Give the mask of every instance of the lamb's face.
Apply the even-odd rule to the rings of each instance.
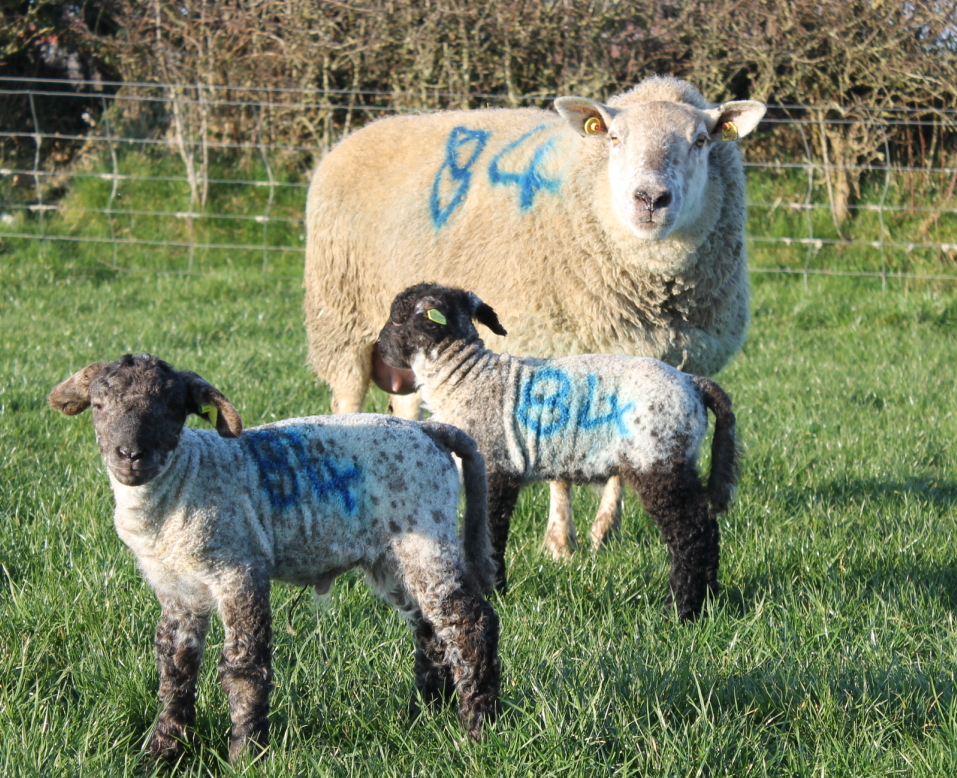
[[[237,437],[242,431],[241,419],[233,407],[220,392],[194,373],[175,371],[171,366],[154,356],[146,354],[128,355],[114,362],[93,364],[75,374],[52,390],[48,398],[50,406],[68,415],[76,415],[91,406],[97,442],[107,468],[116,481],[127,486],[138,486],[148,483],[164,471],[180,439],[186,418],[192,412],[213,422],[222,437]]]
[[[405,290],[396,297],[391,307],[389,320],[380,332],[378,343],[379,352],[386,364],[393,368],[410,369],[416,354],[432,352],[442,344],[459,341],[470,342],[481,341],[473,321],[473,317],[500,335],[508,334],[500,324],[494,311],[473,293],[434,284],[419,284]]]
[[[636,103],[616,108],[578,97],[567,97],[556,100],[556,107],[569,124],[592,142],[604,144],[611,207],[618,221],[637,237],[648,240],[662,240],[673,232],[693,227],[701,216],[709,194],[709,157],[716,144],[734,141],[750,132],[764,114],[765,106],[754,101],[736,101],[708,111],[666,100]],[[710,197],[721,197],[721,192],[710,192]]]
[[[138,486],[147,483],[163,471],[179,441],[188,412],[186,386],[178,374],[160,360],[148,364],[135,358],[125,363],[121,360],[113,369],[105,371],[90,384],[90,399],[97,442],[106,465],[116,480],[127,486]]]

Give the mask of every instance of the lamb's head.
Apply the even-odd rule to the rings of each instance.
[[[507,332],[501,325],[494,310],[471,292],[429,283],[423,283],[408,288],[399,294],[392,303],[389,320],[380,332],[378,343],[379,352],[386,364],[393,368],[410,369],[416,353],[430,352],[438,346],[458,341],[481,342],[473,320],[480,322],[496,334],[505,336]]]
[[[691,228],[697,223],[705,202],[710,153],[717,144],[733,142],[751,132],[765,114],[766,106],[756,100],[732,101],[710,109],[690,85],[672,78],[654,78],[640,84],[641,97],[627,93],[613,100],[607,105],[582,97],[560,97],[555,102],[556,109],[569,125],[590,143],[601,144],[596,149],[602,159],[606,159],[611,206],[615,218],[637,238],[660,241],[676,230]],[[678,85],[684,87],[686,94],[676,93],[677,101],[669,98]]]
[[[79,371],[55,387],[48,396],[49,406],[65,414],[75,415],[92,406],[95,433],[105,464],[115,479],[126,486],[143,485],[162,473],[179,441],[186,418],[192,412],[213,423],[222,437],[238,437],[242,431],[241,417],[223,394],[195,373],[175,370],[157,357],[146,354],[127,355],[115,361],[95,363]]]

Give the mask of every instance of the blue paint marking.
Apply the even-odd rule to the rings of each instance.
[[[535,149],[527,168],[523,171],[513,172],[502,170],[501,163],[506,156],[526,142],[529,138],[546,129],[549,125],[542,125],[524,134],[501,150],[492,160],[489,166],[489,179],[493,185],[515,185],[519,191],[519,205],[521,211],[527,211],[534,203],[534,199],[538,191],[558,192],[561,181],[545,177],[539,169],[543,159],[556,140],[554,136],[547,139]]]
[[[570,408],[571,382],[564,372],[556,368],[545,368],[534,373],[522,388],[517,413],[520,423],[542,437],[548,437],[566,426],[570,418]]]
[[[623,407],[619,407],[617,394],[608,395],[609,410],[605,415],[591,416],[597,382],[596,375],[587,375],[588,389],[587,394],[579,412],[577,421],[580,427],[587,430],[593,429],[606,424],[614,423],[620,435],[627,436],[628,430],[622,418],[625,413],[634,408],[634,402],[629,402]]]
[[[463,202],[471,185],[472,167],[486,146],[491,133],[484,130],[474,130],[460,126],[452,128],[447,140],[445,159],[434,180],[430,198],[430,209],[433,222],[437,229],[442,227],[451,215]],[[447,203],[442,203],[441,185],[447,174],[456,185]]]
[[[349,486],[361,478],[361,470],[354,465],[343,468],[330,457],[310,457],[305,440],[294,428],[281,431],[251,431],[244,434],[242,439],[258,467],[260,479],[260,486],[274,508],[284,509],[298,502],[306,484],[320,500],[331,495],[338,495],[346,513],[351,514],[359,508]]]
[[[602,399],[595,397],[599,382],[595,375],[587,375],[587,389],[581,399],[581,387],[575,385],[565,372],[556,367],[546,367],[533,373],[521,388],[516,414],[520,424],[540,437],[549,437],[571,426],[587,431],[608,425],[614,425],[621,436],[629,435],[623,416],[635,407],[633,401],[621,406],[617,394],[609,394],[605,399],[608,410],[604,413],[599,413],[597,407]],[[581,401],[577,414],[571,413],[576,399]]]

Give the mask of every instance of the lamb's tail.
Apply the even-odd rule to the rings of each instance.
[[[433,440],[459,457],[462,464],[462,474],[466,504],[462,530],[462,545],[466,566],[477,582],[483,594],[488,594],[495,588],[496,568],[492,555],[487,512],[488,498],[485,463],[474,439],[461,430],[453,426],[432,421],[423,421],[420,426]]]
[[[691,377],[702,393],[705,405],[711,410],[715,417],[715,427],[712,442],[711,463],[707,486],[708,499],[714,516],[727,510],[735,494],[739,469],[740,451],[737,445],[735,431],[735,419],[730,398],[718,384],[709,378],[698,376]]]

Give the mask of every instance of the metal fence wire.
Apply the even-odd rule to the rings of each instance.
[[[0,241],[62,241],[104,245],[107,265],[129,268],[127,248],[162,249],[184,257],[186,271],[192,271],[197,257],[255,257],[266,272],[278,255],[297,260],[304,251],[303,218],[309,169],[340,136],[370,120],[389,113],[412,110],[395,93],[166,84],[110,84],[0,77],[0,101],[27,101],[32,125],[0,133]],[[747,236],[752,272],[865,276],[943,281],[957,280],[957,165],[942,151],[924,156],[935,164],[897,160],[890,138],[895,128],[933,126],[940,138],[957,128],[957,115],[938,111],[930,121],[926,110],[798,106],[772,106],[757,132],[742,144],[749,179]],[[877,153],[849,162],[829,158],[826,136],[845,133],[850,126],[883,138]],[[469,101],[474,106],[506,104],[502,95],[422,95],[422,105]],[[79,115],[86,129],[82,132],[60,132],[56,115]],[[519,102],[545,106],[539,95]],[[82,189],[83,198],[68,195]],[[90,111],[91,98],[100,110]]]

